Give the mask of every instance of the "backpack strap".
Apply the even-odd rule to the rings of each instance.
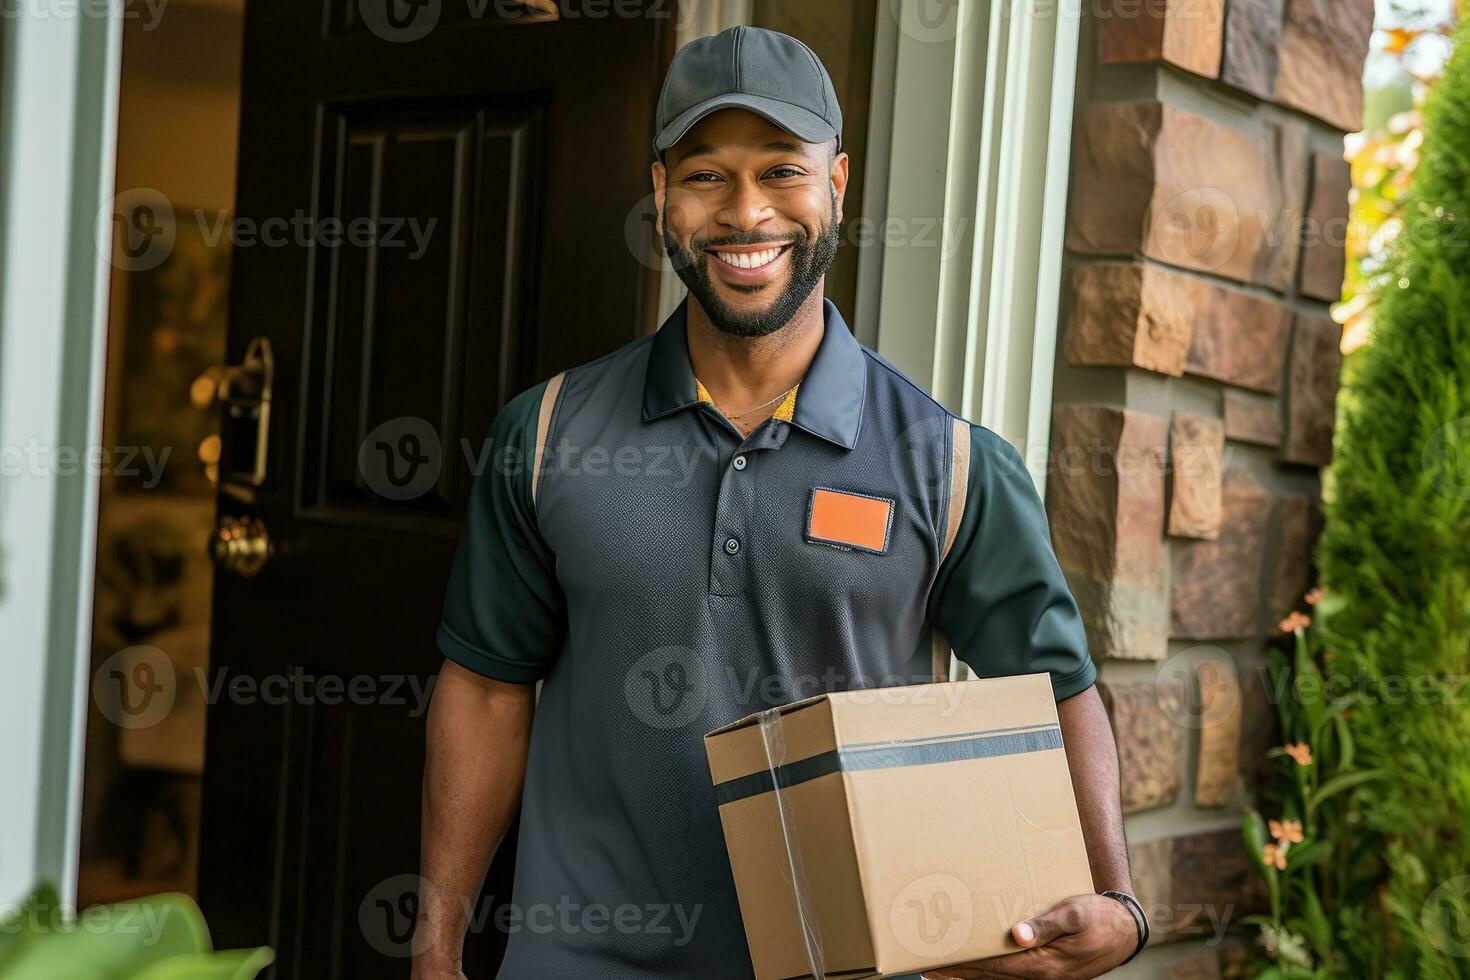
[[[531,493],[532,505],[536,504],[539,487],[543,471],[542,463],[550,430],[554,409],[565,378],[565,371],[551,378],[547,383],[540,403],[534,448]]]
[[[954,544],[965,510],[968,492],[971,440],[970,423],[957,417],[952,420],[950,482],[945,537],[940,556],[941,566],[948,557]],[[946,637],[937,630],[931,630],[932,642],[932,668],[934,681],[943,682],[949,680],[952,649]]]

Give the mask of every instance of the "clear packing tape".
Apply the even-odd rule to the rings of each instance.
[[[800,844],[795,835],[793,802],[783,790],[780,768],[785,762],[786,748],[782,718],[779,707],[762,711],[759,717],[760,728],[786,852],[789,877],[794,892],[802,936],[813,977],[817,980],[826,980],[825,968],[820,931],[805,871]]]

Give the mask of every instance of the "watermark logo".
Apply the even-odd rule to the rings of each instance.
[[[384,40],[395,43],[409,43],[423,39],[437,26],[442,15],[442,0],[359,0],[359,12],[364,23],[371,32]]]
[[[941,961],[961,949],[969,939],[974,926],[974,901],[969,889],[959,878],[948,874],[930,874],[912,881],[896,894],[890,905],[890,926],[895,937],[904,948],[916,955]]]
[[[1230,262],[1237,253],[1240,235],[1239,211],[1234,199],[1222,189],[1211,186],[1187,189],[1168,200],[1159,211],[1160,220],[1169,239],[1167,249],[1180,259],[1189,258],[1185,264],[1208,271],[1216,271]]]
[[[958,0],[889,0],[888,7],[890,15],[903,33],[916,41],[933,44],[953,42],[968,26],[977,4]]]
[[[105,660],[94,673],[92,687],[94,701],[104,717],[122,729],[139,729],[151,727],[167,718],[173,706],[177,690],[176,675],[172,661],[164,651],[150,646],[134,646],[119,651]]]
[[[414,953],[414,932],[428,884],[427,879],[411,874],[403,874],[384,879],[364,896],[358,911],[359,926],[365,939],[378,952],[388,957],[405,958]]]
[[[177,222],[173,205],[162,192],[152,188],[131,188],[103,202],[96,226],[98,253],[105,258],[109,255],[114,266],[125,271],[139,272],[152,270],[163,264],[173,252],[177,238]]]
[[[648,652],[631,665],[624,677],[624,697],[631,711],[645,724],[658,729],[675,729],[687,726],[703,713],[709,694],[709,685],[703,665],[693,650],[682,646],[666,646]]]
[[[920,420],[906,427],[892,444],[889,451],[889,465],[899,485],[908,494],[922,501],[937,501],[943,499],[951,483],[949,470],[943,449],[949,442],[954,425],[947,416],[933,416]]]
[[[399,501],[415,499],[427,493],[437,484],[443,465],[443,449],[435,428],[424,418],[405,416],[392,419],[373,429],[364,439],[359,449],[358,462],[359,471],[368,487],[384,499]]]
[[[671,268],[671,264],[664,255],[657,226],[657,211],[656,196],[650,192],[637,202],[626,215],[624,225],[625,243],[630,253],[640,265],[647,269],[661,272]]]
[[[1241,708],[1240,686],[1231,681],[1226,672],[1231,670],[1228,653],[1219,647],[1204,645],[1191,647],[1172,655],[1158,666],[1154,679],[1156,702],[1166,717],[1178,727],[1196,730],[1210,729],[1229,721]]]
[[[1454,420],[1436,430],[1424,446],[1421,458],[1421,464],[1431,483],[1440,494],[1456,499],[1470,499],[1470,417],[1463,417]]]
[[[1459,958],[1470,957],[1470,875],[1463,875],[1440,884],[1430,895],[1421,910],[1420,923],[1431,943],[1444,954]]]

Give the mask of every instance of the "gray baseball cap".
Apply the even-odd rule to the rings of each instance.
[[[795,38],[765,29],[740,26],[690,42],[678,51],[668,72],[657,107],[655,151],[660,154],[684,136],[699,120],[723,108],[741,108],[757,114],[807,143],[821,143],[836,137],[841,147],[842,115],[833,84],[824,66],[811,49]]]

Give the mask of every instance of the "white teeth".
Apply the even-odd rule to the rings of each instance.
[[[728,263],[739,268],[752,269],[763,267],[776,259],[782,253],[782,247],[775,248],[753,253],[730,253],[715,251],[717,256]]]

